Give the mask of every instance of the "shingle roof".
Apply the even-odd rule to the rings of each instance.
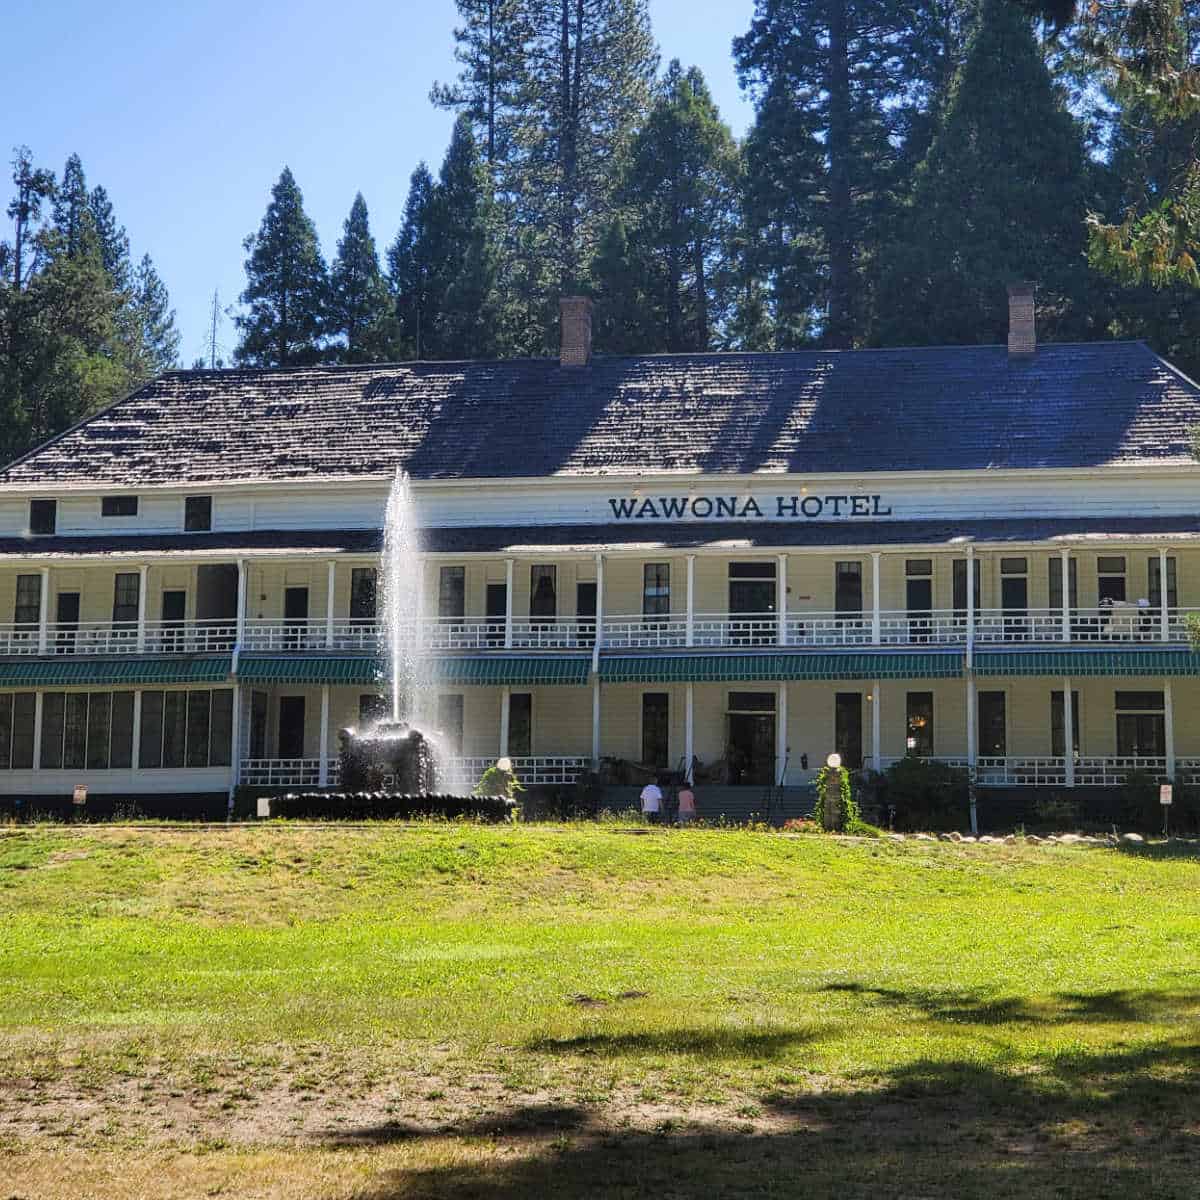
[[[1140,343],[1043,344],[1030,358],[1011,358],[1003,346],[597,358],[584,369],[562,369],[555,359],[169,373],[0,472],[0,486],[81,482],[132,486],[190,481],[309,479],[324,476],[385,476],[402,466],[415,478],[443,479],[686,472],[732,473],[1071,467],[1191,461],[1186,429],[1200,420],[1200,390]]]

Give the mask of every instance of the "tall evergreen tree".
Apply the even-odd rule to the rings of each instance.
[[[148,254],[143,256],[133,274],[131,307],[136,317],[140,339],[142,358],[146,375],[152,375],[177,367],[180,337],[166,287]]]
[[[331,268],[328,331],[335,342],[337,355],[344,363],[386,361],[392,354],[395,337],[394,306],[382,273],[374,239],[370,231],[367,206],[360,192],[354,200]]]
[[[432,226],[432,207],[434,199],[434,181],[426,165],[422,161],[413,173],[407,198],[403,225],[387,254],[389,282],[395,301],[401,355],[420,359],[427,355],[435,321],[438,315],[437,276],[438,261]]]
[[[323,356],[328,277],[314,225],[303,209],[303,197],[290,170],[286,166],[272,189],[272,197],[259,230],[245,239],[247,285],[239,300],[248,308],[235,319],[242,336],[234,356],[238,363],[257,366],[285,366],[318,363]]]
[[[131,287],[133,271],[130,254],[130,243],[124,227],[119,224],[106,191],[101,185],[91,191],[88,200],[88,213],[99,244],[101,260],[117,291],[125,291]]]
[[[71,154],[68,159],[54,197],[54,226],[61,240],[61,250],[69,256],[74,257],[87,253],[94,248],[96,233],[91,211],[90,199],[83,167],[78,154]]]
[[[1003,342],[1007,326],[1006,283],[1027,277],[1038,282],[1042,327],[1049,336],[1085,336],[1089,327],[1083,221],[1089,197],[1089,181],[1081,133],[1049,75],[1027,17],[1006,0],[984,0],[981,16],[952,89],[946,113],[918,175],[904,235],[889,250],[877,340],[885,344]]]
[[[809,314],[817,314],[825,344],[845,348],[862,340],[870,317],[870,272],[897,189],[897,144],[912,83],[906,72],[909,11],[903,0],[758,0],[751,29],[733,45],[740,81],[756,100],[757,116],[746,159],[757,255],[771,274],[780,316],[779,345],[793,344],[805,331]]]
[[[602,236],[592,264],[592,293],[595,300],[594,327],[594,344],[600,352],[621,355],[647,353],[665,349],[665,339],[661,326],[654,321],[655,300],[652,281],[646,277],[646,261],[631,249],[629,234],[624,220],[618,215],[612,220]]]

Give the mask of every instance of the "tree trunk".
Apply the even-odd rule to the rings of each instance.
[[[709,350],[709,324],[704,243],[703,238],[697,234],[694,244],[694,265],[696,296],[696,328],[697,342],[696,349],[702,352]]]
[[[831,0],[830,8],[828,85],[829,103],[828,153],[829,157],[829,205],[826,220],[826,237],[829,260],[829,284],[828,315],[824,343],[833,348],[849,348],[853,345],[854,320],[853,239],[852,235],[850,153],[850,81],[846,0]]]

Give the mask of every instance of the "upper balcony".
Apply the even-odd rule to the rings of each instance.
[[[621,614],[603,616],[427,618],[420,622],[420,644],[432,654],[520,651],[591,653],[599,640],[600,652],[642,650],[838,649],[864,647],[940,647],[1030,644],[1122,645],[1187,642],[1188,620],[1200,610],[1118,603],[1090,609],[981,609],[971,615],[957,610],[923,611],[748,613],[676,613],[653,616]],[[0,656],[117,655],[187,655],[240,652],[279,654],[328,652],[375,655],[382,645],[382,627],[376,619],[320,618],[224,620],[60,622],[0,624]]]

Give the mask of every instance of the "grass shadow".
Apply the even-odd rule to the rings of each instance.
[[[528,1049],[542,1053],[611,1055],[646,1054],[664,1055],[671,1054],[699,1055],[709,1058],[772,1058],[819,1038],[820,1030],[760,1029],[750,1030],[715,1028],[711,1029],[680,1029],[655,1032],[611,1034],[597,1033],[560,1038],[541,1038],[527,1044]]]

